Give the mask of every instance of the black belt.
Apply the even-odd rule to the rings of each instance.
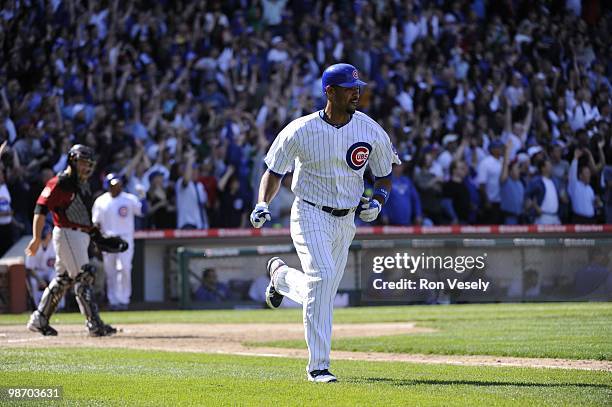
[[[332,216],[341,217],[345,216],[355,211],[356,207],[347,209],[338,209],[326,206],[318,205],[309,201],[305,200],[302,200],[305,202],[310,205],[322,210],[325,212],[330,213]]]
[[[67,227],[67,229],[69,229],[73,231],[79,231],[88,234],[89,232],[88,230],[84,228],[74,227]],[[60,228],[62,228],[61,225]]]

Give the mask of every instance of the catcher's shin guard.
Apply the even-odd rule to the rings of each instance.
[[[90,336],[107,336],[116,333],[116,329],[103,323],[99,316],[98,306],[93,299],[93,286],[95,279],[95,274],[96,268],[92,265],[89,264],[82,266],[82,270],[76,277],[75,291],[77,302],[81,312],[87,319],[86,325],[89,331]]]
[[[33,312],[27,325],[28,329],[35,332],[39,332],[45,335],[57,335],[57,331],[49,326],[49,320],[51,316],[55,311],[59,303],[67,290],[73,282],[66,272],[64,272],[53,279],[43,293],[42,297],[37,309]]]

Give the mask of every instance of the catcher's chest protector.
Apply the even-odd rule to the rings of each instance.
[[[58,187],[67,192],[72,193],[72,197],[71,201],[67,207],[63,209],[65,215],[68,221],[77,224],[91,227],[92,223],[91,209],[93,201],[91,191],[87,182],[81,183],[77,181],[76,177],[65,174],[61,174],[59,177]]]

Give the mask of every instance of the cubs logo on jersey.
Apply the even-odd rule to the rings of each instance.
[[[48,258],[46,262],[48,268],[53,269],[55,265],[55,258]]]
[[[119,206],[118,212],[119,216],[123,217],[127,217],[128,213],[128,208],[125,206],[121,206],[120,208]]]
[[[357,142],[349,147],[346,156],[346,160],[348,165],[354,170],[358,170],[364,167],[367,162],[369,156],[372,149],[371,145],[365,142]]]

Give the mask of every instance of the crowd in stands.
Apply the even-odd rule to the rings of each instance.
[[[386,224],[612,223],[612,154],[610,122],[612,115],[612,10],[603,1],[475,1],[377,0],[370,1],[204,0],[147,1],[6,0],[0,8],[0,141],[9,144],[0,163],[0,220],[10,222],[16,236],[30,232],[34,202],[47,180],[65,167],[68,148],[78,142],[94,147],[99,157],[92,187],[101,192],[105,173],[123,172],[127,190],[148,200],[148,214],[141,222],[141,228],[247,227],[263,168],[263,158],[273,138],[289,121],[325,106],[319,80],[324,67],[340,61],[353,63],[369,86],[363,88],[359,109],[370,115],[388,132],[404,164],[393,170],[393,191],[379,221]],[[284,224],[291,199],[287,181],[276,211],[276,224]]]

